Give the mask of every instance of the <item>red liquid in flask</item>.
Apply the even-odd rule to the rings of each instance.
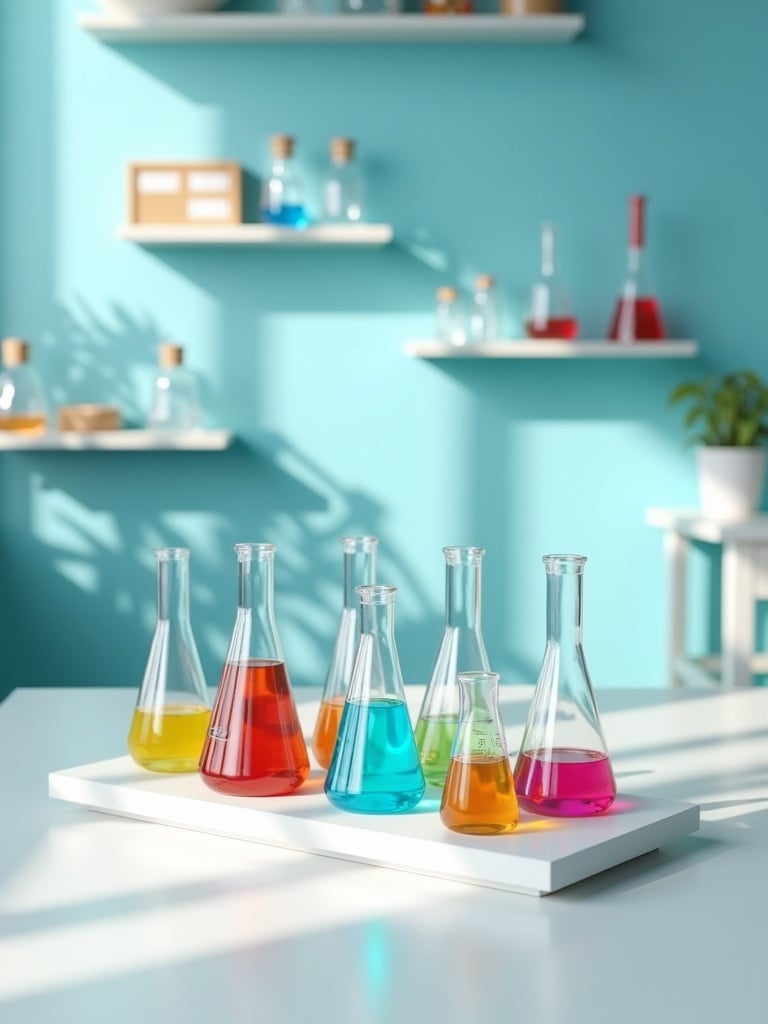
[[[555,748],[549,751],[537,750],[520,753],[514,773],[520,806],[530,811],[554,816],[573,817],[589,816],[606,810],[613,803],[616,793],[614,777],[608,755],[600,751],[571,748]]]
[[[525,328],[528,337],[535,339],[549,339],[572,340],[577,337],[579,326],[576,317],[550,317],[541,324],[532,320],[526,321]]]
[[[651,297],[641,297],[634,299],[621,298],[617,302],[609,333],[610,341],[659,341],[665,339],[666,334],[658,301]]]
[[[200,773],[207,784],[218,791],[241,796],[274,796],[288,793],[299,787],[309,775],[309,759],[284,664],[277,661],[250,660],[245,662],[227,662],[224,667],[200,764]]]

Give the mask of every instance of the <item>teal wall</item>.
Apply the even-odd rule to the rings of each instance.
[[[398,585],[398,640],[406,680],[424,681],[442,630],[444,544],[485,545],[484,624],[491,660],[508,683],[534,680],[543,646],[544,551],[570,550],[587,553],[585,642],[597,686],[663,685],[663,579],[660,536],[642,522],[647,505],[696,503],[692,455],[681,447],[680,415],[664,407],[671,386],[706,369],[751,367],[768,374],[768,345],[760,316],[768,173],[765,116],[768,5],[752,0],[710,18],[695,0],[582,0],[589,31],[569,46],[104,46],[75,27],[76,11],[96,7],[85,0],[0,1],[0,333],[28,336],[55,401],[117,401],[129,419],[140,422],[158,338],[179,339],[202,380],[209,425],[233,427],[240,443],[227,453],[8,453],[0,455],[1,693],[21,684],[138,684],[155,613],[152,547],[169,544],[192,548],[193,622],[209,682],[215,683],[234,617],[236,540],[273,540],[278,546],[275,596],[282,639],[294,683],[321,682],[336,624],[340,597],[340,535],[366,530],[381,537],[380,579]],[[256,177],[266,168],[268,136],[277,130],[295,133],[308,175],[321,170],[331,134],[356,135],[370,183],[370,215],[395,224],[396,244],[372,251],[146,250],[114,238],[124,212],[124,165],[130,158],[233,158]],[[587,337],[602,337],[623,269],[627,195],[648,193],[654,270],[672,336],[699,338],[703,355],[697,362],[423,362],[403,356],[405,339],[430,336],[434,287],[488,270],[501,280],[513,332],[537,262],[537,224],[546,217],[561,223],[563,261]]]

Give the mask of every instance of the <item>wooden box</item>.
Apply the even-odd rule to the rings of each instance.
[[[240,165],[234,162],[133,162],[128,165],[128,221],[132,224],[233,224],[242,222],[242,174]]]

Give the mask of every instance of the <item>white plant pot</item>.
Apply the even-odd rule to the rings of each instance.
[[[697,449],[697,463],[700,506],[705,515],[719,519],[745,519],[754,514],[758,508],[762,494],[766,470],[766,450],[761,447],[704,446]]]

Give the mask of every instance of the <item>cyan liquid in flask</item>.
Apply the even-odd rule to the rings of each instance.
[[[164,772],[191,772],[196,770],[207,732],[210,714],[202,669],[189,619],[189,550],[182,548],[156,549],[157,569],[157,619],[143,680],[130,728],[127,746],[133,759],[144,768]]]
[[[340,809],[359,813],[382,814],[408,811],[418,804],[426,788],[407,707],[394,636],[394,606],[395,586],[368,585],[356,588],[360,598],[361,632],[351,682],[345,703],[333,757],[325,780],[325,791],[331,803]]]
[[[519,814],[514,782],[498,706],[498,675],[490,672],[459,673],[458,680],[461,698],[460,719],[453,745],[440,811],[441,820],[447,828],[461,833],[477,835],[497,835],[513,831],[518,824]]]
[[[601,813],[610,807],[616,797],[616,787],[582,645],[582,581],[586,556],[557,554],[544,556],[547,579],[547,639],[544,657],[514,773],[519,801],[523,808],[541,814],[564,817],[580,817]]]

